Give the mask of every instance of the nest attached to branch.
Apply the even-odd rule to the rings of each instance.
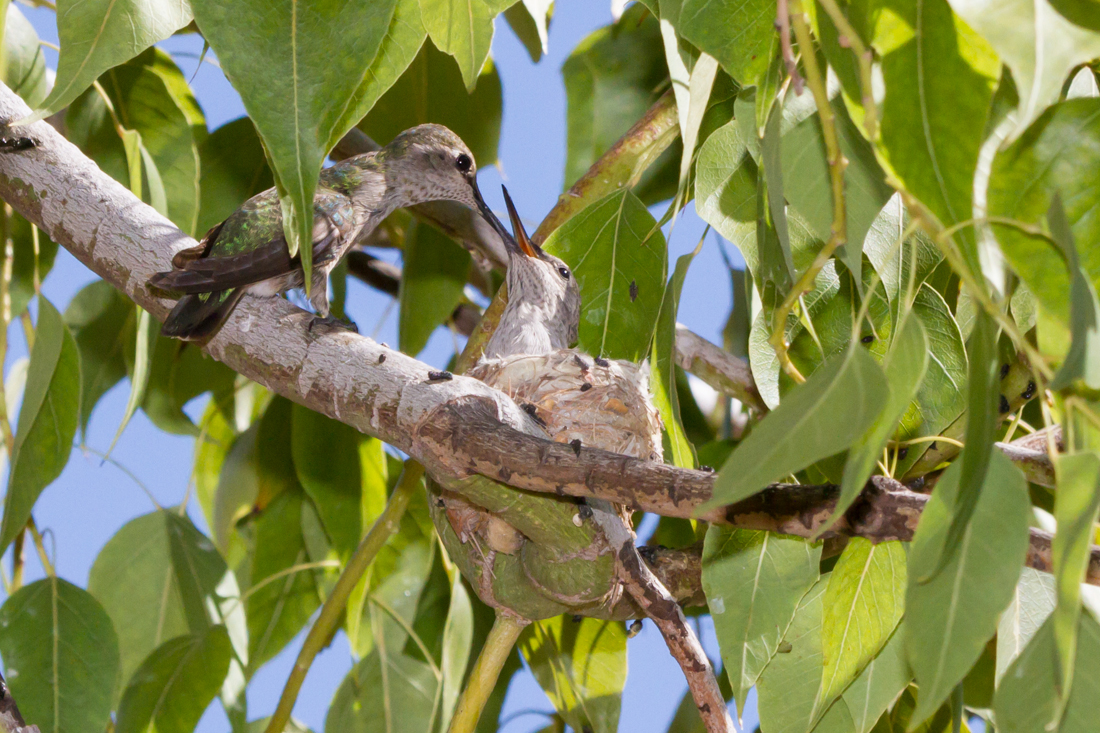
[[[522,355],[481,361],[470,371],[470,375],[507,394],[532,414],[545,428],[551,439],[562,444],[580,440],[582,445],[658,462],[663,460],[661,421],[650,399],[646,366],[618,360],[594,359],[575,348],[538,356]]]

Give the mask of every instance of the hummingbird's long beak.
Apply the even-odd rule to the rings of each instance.
[[[530,240],[524,228],[517,211],[505,186],[501,185],[513,230],[513,237],[520,250],[529,257],[539,258],[541,254],[541,249]]]
[[[475,181],[472,183],[474,198],[477,205],[478,212],[486,222],[488,222],[502,239],[506,248],[509,252],[520,251],[520,247],[515,240],[485,202]]]

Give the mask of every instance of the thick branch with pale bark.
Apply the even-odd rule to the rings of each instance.
[[[416,458],[435,476],[459,478],[478,473],[530,490],[606,500],[669,516],[696,516],[734,526],[811,536],[830,515],[838,493],[834,486],[774,486],[744,502],[700,513],[698,508],[712,496],[714,474],[662,465],[584,447],[579,450],[541,438],[539,426],[507,396],[471,378],[433,379],[430,366],[354,333],[308,331],[311,315],[282,299],[262,299],[245,296],[222,330],[205,347],[206,352],[245,376],[294,401],[376,437]],[[44,121],[19,130],[37,143],[32,150],[0,153],[0,196],[96,273],[162,321],[173,303],[150,293],[145,284],[154,272],[169,269],[172,255],[196,242],[106,174]],[[911,539],[926,499],[891,480],[876,478],[833,532],[876,540]],[[0,119],[15,120],[30,114],[26,104],[7,88],[0,86]],[[1049,560],[1049,543],[1034,531],[1029,563],[1046,568]],[[1088,582],[1100,584],[1100,550],[1094,549]]]

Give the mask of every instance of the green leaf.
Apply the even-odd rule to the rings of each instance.
[[[763,190],[763,174],[753,156],[759,146],[754,124],[747,124],[740,117],[714,131],[699,150],[696,166],[696,208],[700,216],[740,250],[758,288],[764,293],[785,292],[792,285],[791,270],[802,270],[811,263],[822,243],[814,238],[804,221],[792,207],[787,207],[786,215],[790,252],[784,252],[776,236],[758,236],[758,223],[766,209],[766,197]],[[737,97],[740,112],[751,115],[751,108],[741,100],[747,97],[751,102],[751,89],[749,94],[743,93]],[[784,117],[779,130],[787,123]]]
[[[447,321],[462,299],[472,260],[470,253],[430,225],[414,222],[407,231],[404,252],[404,264],[399,293],[400,310],[399,317],[399,349],[412,356],[416,356],[423,350],[435,329]]]
[[[674,272],[667,285],[657,324],[650,360],[650,390],[654,405],[658,411],[671,448],[670,454],[673,465],[689,468],[695,468],[695,459],[692,447],[685,434],[680,414],[676,376],[676,363],[674,358],[676,317],[684,280],[689,266],[699,248],[694,252],[678,257]]]
[[[699,139],[700,130],[718,70],[718,62],[708,54],[701,53],[692,70],[689,83],[686,114],[681,123],[681,138],[684,149],[681,159],[678,186],[679,190],[686,191],[696,146]]]
[[[311,729],[303,723],[292,716],[281,733],[313,733]],[[249,721],[246,729],[246,733],[265,733],[270,722],[270,716],[256,720]]]
[[[942,260],[942,254],[932,241],[919,231],[913,233],[904,242],[900,241],[910,223],[899,194],[895,194],[884,206],[871,224],[864,241],[863,250],[881,280],[896,319],[899,314],[901,301],[907,295],[911,280],[914,289],[918,289]]]
[[[1000,417],[999,367],[997,345],[1000,328],[983,309],[976,314],[975,328],[968,342],[967,414],[965,440],[966,450],[960,459],[962,465],[958,492],[951,507],[950,525],[931,574],[939,573],[957,550],[980,497]],[[929,580],[930,575],[919,578],[921,584]]]
[[[103,606],[120,635],[121,682],[124,686],[135,671],[153,651],[174,637],[204,632],[214,625],[227,624],[242,655],[247,656],[247,644],[242,642],[245,633],[243,608],[240,603],[236,579],[208,538],[201,534],[187,518],[170,511],[160,510],[131,520],[111,538],[97,556],[89,575],[88,590]]]
[[[41,284],[53,267],[59,246],[43,232],[17,213],[12,212],[8,225],[8,235],[11,239],[13,248],[12,275],[9,291],[11,302],[11,313],[13,319],[22,315],[30,301],[36,296]]]
[[[1055,718],[1058,697],[1055,686],[1057,654],[1053,619],[1047,619],[1004,675],[995,696],[994,705],[998,729],[1004,733],[1048,733]],[[1100,703],[1100,626],[1090,613],[1081,613],[1078,624],[1079,647],[1073,676],[1074,683],[1059,724],[1055,729],[1060,733],[1088,733],[1095,730],[1096,711]]]
[[[248,117],[242,117],[223,125],[209,135],[199,146],[200,167],[202,171],[199,216],[195,234],[201,234],[228,217],[247,199],[273,186],[274,182],[259,138],[254,125]]]
[[[467,91],[472,91],[477,84],[479,73],[488,56],[494,32],[494,18],[498,11],[486,0],[419,0],[424,26],[436,47],[453,57],[457,61]]]
[[[1079,26],[1100,32],[1100,20],[1096,14],[1100,7],[1096,0],[1052,0],[1052,4],[1063,16]]]
[[[199,346],[157,335],[154,341],[151,368],[142,409],[157,427],[169,433],[198,435],[199,431],[182,408],[192,399],[207,392],[212,392],[214,399],[228,399],[233,393],[236,374],[227,366],[206,356]]]
[[[506,10],[503,15],[514,33],[524,46],[533,62],[538,63],[544,54],[548,53],[548,29],[553,9],[553,0],[522,0]]]
[[[823,599],[829,578],[825,575],[802,597],[797,610],[783,637],[783,643],[790,646],[784,653],[775,655],[764,671],[757,686],[759,713],[762,729],[772,733],[804,733],[810,729],[812,721],[811,717],[819,691],[823,667],[821,629]],[[833,705],[813,730],[840,733],[851,733],[854,729],[854,723],[846,705]]]
[[[965,411],[966,401],[967,355],[959,327],[942,296],[927,283],[921,286],[913,303],[913,314],[918,317],[925,330],[929,345],[929,359],[927,371],[915,398],[903,419],[896,438],[903,441],[914,438],[939,435]],[[909,450],[907,455],[899,460],[895,475],[903,476],[928,448],[928,444],[915,444]]]
[[[299,481],[316,508],[329,539],[341,558],[346,561],[354,552],[364,532],[360,502],[362,488],[359,453],[359,447],[362,437],[354,428],[295,404],[292,408],[291,445],[295,472]]]
[[[274,498],[255,522],[255,547],[249,570],[250,584],[247,609],[250,673],[280,652],[299,632],[322,601],[318,584],[318,572],[314,570],[290,570],[311,561],[307,551],[302,523],[304,497],[300,489],[287,489]],[[272,579],[260,588],[259,583]]]
[[[684,0],[677,21],[678,30],[682,36],[703,51],[716,58],[731,76],[743,86],[751,86],[758,83],[766,72],[772,58],[778,51],[778,35],[774,28],[775,5],[764,0]]]
[[[1020,97],[1017,114],[1008,137],[1013,140],[1050,105],[1058,101],[1064,82],[1074,68],[1100,56],[1100,29],[1088,30],[1068,21],[1045,0],[950,0],[952,7],[957,14],[986,39],[1010,70]]]
[[[734,529],[713,525],[707,529],[702,562],[702,580],[725,668],[740,715],[749,690],[773,657],[801,599],[818,579],[821,548],[802,539],[760,531]]]
[[[847,221],[847,241],[844,246],[843,260],[850,272],[860,272],[864,241],[873,223],[893,193],[893,189],[885,182],[885,174],[876,160],[871,146],[862,136],[848,115],[841,100],[835,97],[832,104],[841,150],[848,162],[844,172]],[[830,237],[833,223],[833,202],[825,144],[819,114],[815,113],[799,123],[782,136],[782,161],[785,198],[805,220],[816,237],[824,241]]]
[[[131,378],[131,387],[124,413],[122,418],[106,454],[109,456],[144,397],[148,382],[151,358],[150,343],[155,337],[155,330],[159,328],[159,324],[151,318],[150,314],[139,306],[135,306],[136,317],[135,322],[135,348]]]
[[[81,370],[81,430],[85,435],[92,412],[99,399],[127,374],[125,353],[134,332],[134,307],[131,301],[119,291],[104,281],[97,280],[78,291],[65,310],[64,320],[73,335],[80,354]]]
[[[58,30],[61,49],[58,64],[56,81],[49,95],[29,119],[42,119],[66,107],[91,85],[101,74],[138,56],[158,42],[165,39],[191,22],[192,14],[189,3],[176,0],[95,0],[88,2],[62,0],[57,8]]]
[[[363,117],[385,99],[384,95],[391,89],[410,65],[424,43],[427,33],[423,25],[419,0],[397,0],[391,21],[376,55],[367,70],[360,85],[348,106],[347,121],[354,126],[360,124]],[[470,145],[464,134],[459,134]],[[393,135],[382,139],[389,141]],[[403,115],[410,110],[402,110]]]
[[[654,229],[656,222],[639,199],[626,188],[591,204],[553,232],[543,247],[570,265],[582,295],[578,347],[592,355],[638,362],[648,353],[664,293],[667,251],[664,236]]]
[[[979,657],[989,638],[995,633],[999,616],[1010,601],[1027,551],[1030,503],[1023,474],[998,452],[993,452],[972,518],[965,530],[960,546],[939,574],[923,585],[917,579],[929,574],[940,555],[960,488],[963,464],[957,460],[941,476],[927,504],[911,546],[909,584],[906,599],[907,654],[921,692],[912,720],[917,723],[934,714]]]
[[[1001,616],[997,631],[996,660],[996,679],[999,684],[1008,667],[1020,654],[1053,611],[1056,600],[1054,576],[1028,567],[1024,567],[1010,604]]]
[[[749,138],[741,131],[738,121],[734,120],[712,133],[701,147],[697,160],[695,189],[697,210],[700,216],[740,250],[748,268],[755,276],[769,279],[769,274],[760,270],[764,259],[758,251],[756,243],[756,190],[757,166],[749,152]],[[770,279],[776,279],[777,275],[772,273]]]
[[[368,109],[352,96],[359,90],[371,61],[376,57],[394,14],[396,0],[362,3],[347,3],[329,0],[311,3],[307,12],[296,2],[274,5],[264,0],[241,0],[228,5],[220,0],[192,0],[196,22],[218,58],[224,72],[239,94],[266,147],[282,205],[284,228],[291,256],[299,253],[299,243],[311,241],[313,221],[313,198],[319,171],[329,150]],[[300,252],[307,283],[311,272],[311,247],[302,247]]]
[[[407,630],[390,616],[390,612],[396,613],[409,626],[415,621],[420,597],[425,588],[432,566],[432,541],[413,516],[417,510],[414,503],[402,519],[400,529],[378,553],[368,576],[361,580],[348,606],[349,639],[353,641],[352,649],[363,657],[375,647],[392,650],[404,647],[408,638]],[[380,605],[371,601],[380,601],[388,606],[389,611],[383,611]]]
[[[878,15],[872,42],[882,58],[881,67],[886,93],[880,106],[881,122],[880,158],[887,163],[894,177],[934,215],[945,227],[971,218],[974,175],[996,84],[1000,74],[1000,61],[987,43],[953,14],[946,0],[929,0],[885,10],[885,3],[873,3],[867,12]],[[972,229],[962,229],[955,237],[963,243],[964,254],[971,271],[981,273]],[[933,102],[945,99],[953,99],[950,105]]]
[[[1054,192],[1060,192],[1074,239],[1078,242],[1095,242],[1100,235],[1100,222],[1092,215],[1100,199],[1094,179],[1082,173],[1100,165],[1100,98],[1079,98],[1055,105],[1044,112],[1018,140],[997,154],[993,162],[988,194],[989,215],[1010,218],[1029,224],[1041,224],[1049,209]],[[1070,289],[1065,260],[1048,238],[1026,233],[1014,227],[994,224],[993,230],[1006,258],[1048,314],[1067,327],[1070,323]],[[1080,250],[1080,264],[1095,288],[1100,281],[1100,252],[1094,246],[1082,246]]]
[[[325,731],[332,733],[418,733],[431,730],[433,722],[438,719],[437,696],[439,683],[428,664],[392,649],[383,657],[383,650],[377,649],[362,659],[345,677],[336,692],[325,720]]]
[[[470,149],[479,167],[484,168],[497,161],[502,111],[502,97],[500,77],[495,65],[490,62],[482,69],[476,90],[466,92],[454,61],[429,42],[420,47],[420,41],[405,40],[411,52],[392,72],[391,87],[379,97],[367,116],[358,125],[381,145],[388,142],[405,129],[427,122],[443,124],[460,136]],[[397,11],[402,13],[407,0],[403,0]]]
[[[60,475],[68,461],[79,420],[81,379],[79,353],[74,339],[56,309],[43,297],[39,295],[34,345],[31,351],[29,371],[14,441],[0,534],[0,548],[6,548],[23,529],[41,492]]]
[[[895,431],[899,422],[915,396],[927,370],[929,359],[929,342],[919,318],[911,312],[901,326],[885,360],[884,369],[890,393],[877,419],[864,435],[850,447],[845,464],[840,494],[830,521],[818,531],[818,536],[840,519],[860,494],[875,468],[885,442]]]
[[[617,23],[598,29],[580,42],[561,67],[567,99],[565,189],[569,187],[640,118],[659,96],[655,90],[667,77],[667,67],[661,49],[660,23],[639,4],[627,9]],[[648,172],[633,171],[632,179],[640,174],[639,191],[664,178],[665,162],[650,160]],[[668,158],[669,184],[654,200],[671,197],[675,192],[676,167],[681,156],[676,151],[675,158]]]
[[[1093,451],[1056,456],[1055,463],[1058,489],[1055,493],[1054,514],[1058,529],[1051,543],[1052,569],[1055,576],[1057,601],[1052,617],[1052,621],[1057,659],[1054,682],[1059,695],[1059,714],[1070,694],[1078,643],[1077,632],[1080,613],[1081,585],[1085,578],[1094,528],[1100,508],[1100,454]]]
[[[119,671],[118,640],[109,616],[89,593],[65,581],[52,576],[23,587],[8,598],[0,609],[0,653],[3,657],[7,684],[25,719],[50,733],[99,733],[108,725],[114,689]]]
[[[66,115],[66,127],[70,139],[110,175],[140,195],[142,190],[140,175],[140,145],[156,165],[146,167],[151,189],[155,189],[153,178],[160,175],[167,202],[167,217],[188,234],[195,234],[199,207],[199,145],[206,135],[205,119],[180,70],[166,53],[154,48],[104,74],[101,83],[124,129],[136,132],[132,137],[132,155],[121,138],[104,100],[94,88],[73,101]],[[146,201],[153,202],[152,196],[144,196]]]
[[[618,729],[621,696],[626,677],[626,633],[622,623],[585,617],[576,622],[566,615],[531,623],[521,634],[518,646],[530,669],[558,712],[574,730],[589,729],[596,733],[612,733]]]
[[[1080,257],[1067,221],[1060,195],[1055,194],[1048,215],[1048,221],[1053,237],[1064,253],[1071,273],[1070,308],[1071,345],[1063,363],[1050,385],[1050,389],[1063,390],[1079,379],[1089,389],[1100,390],[1100,306],[1095,289],[1080,265]]]
[[[215,626],[206,631],[169,640],[156,649],[136,671],[119,704],[115,729],[119,733],[142,733],[151,729],[161,733],[188,733],[194,729],[206,708],[217,694],[228,671],[231,657],[231,644],[225,626]]]
[[[32,109],[41,104],[48,92],[45,56],[34,27],[17,7],[8,3],[3,32],[3,65],[2,80],[8,87],[22,98]]]
[[[906,634],[903,621],[896,629],[883,648],[868,664],[844,692],[841,698],[833,706],[845,705],[854,723],[854,733],[870,733],[883,713],[895,702],[912,678],[906,662],[904,644]]]
[[[757,182],[757,242],[761,252],[777,249],[781,252],[789,277],[793,280],[796,276],[791,247],[791,240],[783,182],[782,147],[782,116],[781,106],[774,106],[766,118],[759,144],[759,168]]]
[[[805,382],[786,395],[780,406],[767,415],[740,444],[719,472],[709,506],[733,503],[758,493],[769,484],[820,460],[843,450],[860,437],[874,422],[889,395],[889,387],[881,369],[866,350],[856,346],[826,363]]]
[[[822,644],[824,671],[814,717],[823,712],[856,678],[869,662],[877,656],[890,638],[904,614],[904,588],[907,581],[906,552],[901,542],[893,541],[874,544],[863,538],[852,538],[839,559],[832,573],[823,599]]]
[[[473,637],[473,614],[472,603],[459,574],[455,572],[455,576],[451,586],[450,603],[443,632],[443,647],[440,667],[443,674],[442,711],[441,729],[447,729],[461,690],[470,656]]]

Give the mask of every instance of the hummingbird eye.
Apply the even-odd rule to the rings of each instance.
[[[557,271],[562,278],[569,281],[570,276],[570,272],[568,268],[563,266],[558,266]]]
[[[458,155],[455,161],[455,165],[460,172],[465,174],[469,172],[472,166],[472,162],[471,157],[463,153]]]

